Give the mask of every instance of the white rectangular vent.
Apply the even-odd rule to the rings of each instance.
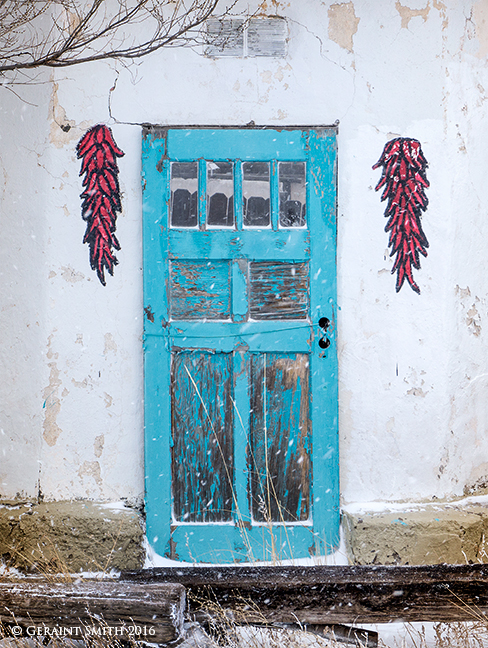
[[[208,19],[207,24],[207,33],[208,43],[205,54],[210,57],[276,57],[280,58],[286,56],[287,31],[287,23],[285,18],[253,18],[248,20],[240,19]]]

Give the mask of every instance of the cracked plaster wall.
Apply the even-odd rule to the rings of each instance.
[[[33,184],[41,197],[28,202],[41,212],[35,224],[46,233],[41,270],[32,262],[22,271],[38,288],[22,288],[42,302],[45,315],[42,330],[24,343],[39,350],[33,397],[28,380],[19,389],[17,399],[28,398],[27,415],[15,410],[15,428],[23,429],[35,422],[43,493],[49,498],[139,499],[143,491],[141,202],[140,187],[140,124],[271,124],[331,124],[339,119],[338,303],[340,388],[341,491],[344,502],[455,497],[488,485],[487,339],[488,283],[483,266],[488,255],[486,166],[488,67],[488,33],[484,3],[434,0],[323,2],[305,0],[266,8],[286,17],[290,26],[287,58],[209,59],[190,48],[162,50],[132,65],[99,63],[57,72],[51,86],[49,114],[36,112],[45,134],[31,149],[42,153],[48,171]],[[430,244],[429,255],[415,275],[422,291],[420,298],[406,286],[395,294],[382,203],[374,188],[380,173],[371,169],[389,139],[400,136],[419,138],[429,164],[429,208],[422,220]],[[84,228],[80,215],[80,183],[74,146],[87,126],[107,122],[126,155],[119,162],[124,210],[117,223],[120,263],[104,289],[89,268],[87,247],[81,244]],[[33,244],[9,223],[21,257],[27,259]],[[5,357],[19,372],[28,365],[12,347]],[[17,477],[7,468],[5,496],[15,497]],[[35,171],[37,158],[31,151],[25,163]],[[20,452],[23,441],[20,435],[8,448]],[[10,266],[7,280],[21,282]],[[33,311],[28,318],[31,331],[36,324]],[[8,150],[17,150],[12,137]]]
[[[36,86],[22,88],[23,102],[11,91],[0,89],[0,257],[0,498],[34,498],[38,495],[42,426],[44,416],[42,408],[42,392],[49,375],[46,342],[45,316],[47,295],[45,246],[47,223],[46,218],[47,188],[50,182],[46,153],[48,128],[47,111],[50,89],[47,76],[40,74]]]

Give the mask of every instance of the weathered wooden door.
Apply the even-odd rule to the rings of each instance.
[[[180,560],[203,562],[229,562],[284,559],[328,551],[338,543],[338,468],[337,369],[335,337],[336,251],[336,130],[329,128],[255,129],[161,128],[145,130],[143,146],[144,234],[146,497],[148,539],[158,553]]]

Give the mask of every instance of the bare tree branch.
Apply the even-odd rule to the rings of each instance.
[[[109,59],[134,59],[139,58],[166,46],[198,41],[201,35],[201,28],[207,19],[216,14],[218,0],[0,0],[0,74],[18,70],[31,70],[42,66],[55,67],[64,67],[90,61]]]

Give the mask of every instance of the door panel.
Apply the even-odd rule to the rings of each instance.
[[[330,551],[338,541],[337,368],[335,342],[335,272],[336,150],[334,129],[173,129],[147,130],[143,147],[145,328],[146,496],[148,537],[158,553],[182,560],[220,562],[289,558]],[[325,333],[330,343],[324,351],[318,343],[324,332],[317,324],[325,316],[331,323]]]
[[[308,263],[296,263],[260,261],[249,263],[250,318],[256,320],[307,319],[309,312],[309,274]]]
[[[231,521],[233,512],[232,495],[234,477],[233,434],[232,353],[211,353],[195,351],[175,351],[172,358],[171,393],[172,419],[172,486],[174,519],[179,522],[216,522]]]
[[[204,319],[217,320],[225,320],[229,318],[231,310],[231,302],[230,261],[208,261],[177,261],[169,261],[170,275],[170,306],[171,318],[175,320],[200,320]]]
[[[311,423],[309,417],[309,354],[251,354],[250,386],[251,390],[250,442],[248,446],[248,461],[251,480],[252,514],[253,522],[295,522],[308,520],[310,511],[311,471]]]

